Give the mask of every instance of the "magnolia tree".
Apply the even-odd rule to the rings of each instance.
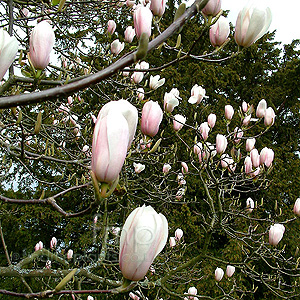
[[[263,98],[257,106],[243,101],[237,110],[229,103],[220,111],[216,111],[200,81],[187,91],[185,86],[175,85],[169,90],[164,88],[167,82],[160,72],[173,64],[195,60],[225,61],[249,47],[265,34],[271,22],[271,12],[253,7],[244,7],[238,15],[234,32],[236,51],[224,56],[230,33],[229,23],[223,14],[220,0],[197,0],[187,10],[185,4],[179,5],[173,20],[163,18],[168,9],[165,1],[88,1],[58,1],[35,3],[9,0],[1,4],[0,58],[1,96],[1,134],[2,222],[22,212],[27,220],[10,228],[0,227],[4,258],[1,262],[0,274],[3,279],[0,293],[17,297],[36,298],[69,296],[73,299],[103,299],[107,296],[118,299],[238,299],[256,294],[258,287],[281,298],[298,297],[299,272],[297,254],[287,257],[284,242],[290,223],[300,215],[300,199],[295,202],[293,218],[283,218],[275,200],[270,210],[262,199],[253,201],[257,192],[268,187],[274,159],[273,145],[255,146],[276,120],[274,109]],[[35,237],[34,228],[46,222],[45,232],[39,232],[40,240],[27,241],[27,251],[15,256],[16,246],[26,241],[6,242],[11,230],[25,230]],[[181,42],[186,26],[196,17],[199,23],[199,32],[195,32],[195,40],[187,45]],[[193,52],[194,48],[203,40],[208,32],[213,51]],[[162,48],[171,55],[161,58],[161,65],[153,67],[147,62],[151,55],[161,55]],[[66,233],[71,220],[77,220],[72,233]],[[39,218],[34,214],[39,207]],[[33,226],[35,218],[41,221]],[[176,59],[168,59],[175,53]]]

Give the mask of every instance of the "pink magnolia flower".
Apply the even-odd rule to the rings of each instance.
[[[270,107],[268,107],[265,112],[264,119],[264,125],[267,126],[272,126],[274,124],[275,118],[275,114],[274,110]]]
[[[57,239],[54,237],[53,236],[50,242],[50,249],[52,249],[52,250],[56,248],[57,243]]]
[[[137,122],[137,111],[135,107],[125,100],[119,100],[110,102],[103,106],[98,115],[97,121],[95,125],[92,146],[92,152],[91,167],[98,181],[110,183],[116,180],[121,170],[126,156],[127,150],[130,146],[135,133]]]
[[[1,28],[0,31],[0,82],[10,66],[13,62],[18,51],[19,44],[16,38],[15,37],[11,37],[6,31]]]
[[[174,237],[170,237],[169,240],[169,244],[171,248],[176,246],[176,241]]]
[[[250,153],[250,154],[252,165],[255,169],[256,168],[260,165],[260,156],[257,149],[255,149],[255,148],[251,150]]]
[[[205,122],[201,124],[200,125],[198,129],[204,141],[207,140],[210,129],[210,128],[207,122]]]
[[[142,81],[144,76],[144,72],[140,72],[136,71],[132,74],[131,79],[133,82],[134,80],[134,83],[138,84]],[[137,63],[135,67],[135,69],[140,69],[140,64]]]
[[[144,165],[140,163],[135,163],[134,161],[133,165],[135,170],[135,173],[139,174],[140,173],[145,169],[145,165]]]
[[[178,241],[180,241],[183,236],[183,233],[182,229],[178,228],[177,228],[175,232],[175,239]]]
[[[179,104],[179,91],[176,89],[173,89],[168,93],[166,92],[164,96],[164,110],[167,112],[172,112],[176,106],[177,107]],[[178,93],[177,95],[176,90],[178,91]]]
[[[283,237],[284,231],[285,233],[285,229],[284,225],[280,224],[273,224],[275,225],[271,225],[269,232],[269,241],[270,245],[274,245],[275,246],[280,242]]]
[[[35,246],[35,251],[37,251],[43,249],[43,244],[40,240]]]
[[[202,10],[203,13],[208,16],[211,15],[211,16],[215,16],[220,12],[221,8],[221,0],[209,0],[205,7]]]
[[[246,174],[249,174],[253,171],[252,166],[252,162],[250,157],[248,155],[245,159],[244,163],[245,171]]]
[[[198,105],[203,99],[204,98],[209,98],[205,95],[206,93],[205,89],[200,86],[199,87],[196,83],[191,90],[191,96],[188,101],[191,104],[196,104]]]
[[[182,169],[182,173],[185,174],[189,173],[188,172],[188,166],[185,162],[181,162]]]
[[[250,46],[267,32],[268,29],[272,20],[272,16],[270,8],[266,8],[265,10],[261,10],[255,7],[254,8],[245,6],[239,13],[236,23],[235,32],[234,37],[236,42],[239,46],[248,47]]]
[[[242,124],[245,126],[249,125],[249,124],[251,120],[251,114],[247,116],[243,119]]]
[[[186,118],[183,116],[179,114],[176,114],[174,117],[173,123],[173,127],[175,131],[177,131],[181,130],[184,125],[186,121]]]
[[[137,90],[137,94],[139,101],[142,101],[144,99],[145,93],[143,88],[138,88]]]
[[[124,33],[125,39],[126,42],[131,43],[132,41],[135,36],[135,30],[132,26],[128,26],[125,31]]]
[[[293,210],[294,214],[297,214],[295,215],[300,216],[300,198],[297,198],[297,200],[295,202]]]
[[[242,110],[245,114],[248,110],[248,105],[244,100],[242,103]]]
[[[243,136],[243,130],[237,127],[234,129],[234,141],[235,143],[239,143],[241,139]]]
[[[163,169],[163,173],[166,174],[170,171],[171,167],[170,164],[164,164]]]
[[[107,31],[111,34],[113,34],[114,33],[116,28],[116,24],[114,20],[109,20],[107,26],[108,26]]]
[[[256,140],[255,138],[250,138],[246,140],[246,151],[249,152],[254,148]]]
[[[197,295],[197,289],[194,287],[190,287],[188,290],[188,294],[191,295]],[[195,299],[195,297],[192,298]]]
[[[229,277],[232,277],[235,271],[235,267],[230,265],[227,265],[226,271],[226,275]]]
[[[259,103],[256,110],[256,115],[258,118],[262,118],[266,115],[265,114],[267,107],[267,103],[263,98]]]
[[[265,166],[270,167],[273,161],[274,157],[274,151],[271,149],[266,147],[262,149],[260,153],[260,165],[265,164]]]
[[[208,116],[207,121],[207,122],[211,129],[212,128],[215,126],[216,120],[216,115],[212,113]]]
[[[215,273],[215,278],[217,281],[221,281],[223,277],[224,273],[223,269],[220,268],[216,268]]]
[[[157,133],[159,129],[159,127],[163,117],[163,113],[158,103],[151,100],[144,104],[142,111],[141,125],[141,129],[142,133],[151,137],[154,137]]]
[[[151,89],[155,90],[161,86],[165,83],[165,78],[160,79],[160,75],[158,75],[154,76],[150,75],[150,80],[149,85],[150,89]]]
[[[211,44],[215,47],[220,46],[222,46],[227,39],[228,37],[230,32],[230,28],[228,19],[223,16],[220,16],[219,20],[211,27],[209,32],[210,40]]]
[[[124,42],[121,43],[119,40],[120,39],[118,39],[114,40],[111,44],[111,50],[112,54],[113,54],[117,56],[124,48]]]
[[[136,208],[127,218],[123,227],[120,240],[119,264],[123,275],[127,279],[136,281],[143,279],[155,258],[162,250],[167,242],[168,234],[168,222],[164,215],[158,213],[150,206],[145,206]]]
[[[117,179],[126,158],[129,136],[129,132],[128,125],[124,116],[119,112],[111,111],[107,116],[100,120],[97,120],[94,131],[92,149],[92,170],[95,174],[98,181],[110,183]]]
[[[227,120],[231,120],[234,114],[234,110],[232,106],[230,105],[226,105],[225,108],[225,117]]]
[[[227,146],[227,140],[225,136],[220,134],[217,134],[216,139],[216,149],[217,153],[222,153],[226,150]]]
[[[138,300],[141,298],[132,292],[130,292],[129,295],[130,298],[134,300]]]
[[[166,0],[151,0],[150,6],[151,12],[152,10],[153,15],[159,16],[161,17],[164,13],[165,12]]]
[[[33,30],[30,37],[29,57],[32,64],[36,69],[42,70],[46,68],[49,63],[50,59],[50,54],[53,48],[55,41],[55,36],[52,28],[50,24],[46,21],[42,21],[36,25]]]
[[[133,7],[135,4],[135,0],[126,0],[126,6],[129,7]]]
[[[153,16],[151,11],[148,7],[142,6],[138,6],[134,11],[134,25],[137,38],[139,39],[142,34],[142,33],[146,33],[149,37],[151,36],[151,32],[152,20]]]

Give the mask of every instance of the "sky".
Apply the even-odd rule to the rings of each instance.
[[[285,44],[291,43],[293,39],[300,39],[300,19],[299,15],[300,9],[300,0],[286,0],[282,1],[278,0],[261,0],[257,1],[241,0],[222,0],[222,10],[230,10],[228,17],[229,21],[235,26],[237,16],[240,10],[249,3],[255,3],[261,6],[270,7],[272,14],[272,22],[269,29],[270,33],[276,29],[275,41],[282,42]]]

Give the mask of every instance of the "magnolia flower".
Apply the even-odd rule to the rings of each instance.
[[[255,138],[250,138],[246,140],[246,151],[249,152],[254,148],[256,140]]]
[[[185,162],[181,162],[182,169],[182,173],[185,174],[189,173],[188,172],[188,166]]]
[[[145,93],[143,88],[138,88],[137,90],[137,94],[139,101],[142,101],[144,99]]]
[[[55,36],[52,28],[50,24],[46,21],[42,21],[36,25],[31,33],[30,40],[29,57],[32,64],[36,69],[42,70],[46,68],[49,63],[50,59],[50,54],[53,48],[55,41]]]
[[[259,118],[263,118],[265,114],[267,107],[267,101],[266,103],[265,99],[262,99],[259,103],[257,107],[256,114],[257,117]]]
[[[225,117],[227,120],[231,120],[233,116],[234,112],[234,110],[232,106],[230,105],[226,105],[225,108]]]
[[[266,167],[270,167],[273,161],[274,157],[274,151],[271,149],[266,147],[262,149],[260,153],[260,165],[265,164]]]
[[[173,127],[175,131],[177,131],[181,130],[184,125],[186,121],[186,118],[183,116],[179,114],[176,114],[174,117],[173,123]]]
[[[136,108],[125,100],[121,100],[117,101],[112,101],[103,106],[98,115],[94,130],[92,148],[92,154],[91,167],[98,181],[110,183],[116,180],[120,172],[126,157],[127,150],[130,146],[134,136],[136,128],[138,116]]]
[[[230,265],[227,265],[226,271],[226,275],[229,277],[232,277],[235,271],[235,267]]]
[[[241,139],[243,136],[243,130],[237,127],[234,129],[234,141],[235,143],[239,143]]]
[[[248,110],[248,105],[244,100],[242,103],[242,110],[245,114]]]
[[[159,126],[161,122],[163,117],[163,113],[158,103],[151,100],[144,104],[142,111],[141,125],[141,129],[142,133],[151,137],[154,137],[157,133],[159,129]]]
[[[133,39],[135,36],[135,30],[132,26],[128,26],[125,31],[124,33],[125,41],[129,43],[131,43]]]
[[[149,69],[149,63],[148,63],[145,61],[141,61],[140,64],[140,69],[146,70]]]
[[[216,268],[215,273],[215,278],[217,281],[221,281],[223,277],[224,273],[223,269],[220,268]]]
[[[211,44],[215,47],[220,46],[222,46],[227,39],[229,35],[230,31],[230,28],[228,19],[223,16],[220,16],[220,17],[216,23],[211,27],[209,32],[210,40]]]
[[[139,174],[140,173],[145,169],[145,165],[144,165],[140,163],[135,163],[134,161],[133,165],[135,170],[135,173]]]
[[[151,30],[152,20],[153,16],[151,11],[148,7],[144,6],[138,6],[134,11],[134,25],[137,38],[139,39],[142,34],[142,33],[146,33],[150,38],[151,34]]]
[[[159,16],[161,17],[164,13],[165,12],[166,0],[151,0],[150,6],[151,12],[152,10],[153,15]]]
[[[136,281],[143,279],[155,258],[162,250],[167,242],[168,232],[168,222],[164,215],[156,213],[156,211],[150,206],[145,206],[136,208],[127,218],[123,227],[120,240],[119,264],[123,275],[127,279]]]
[[[171,92],[167,93],[167,91],[164,96],[164,110],[167,112],[171,112],[173,111],[175,107],[179,105],[179,101],[178,99],[179,97],[171,91]]]
[[[275,118],[275,114],[274,110],[270,107],[268,107],[265,112],[264,119],[264,125],[267,126],[272,126],[274,123]]]
[[[118,39],[114,40],[111,44],[111,52],[115,55],[117,56],[124,48],[124,42],[121,43],[119,40],[120,39]]]
[[[269,243],[272,245],[276,246],[281,240],[285,231],[285,229],[284,225],[280,224],[273,224],[275,225],[271,225],[269,232]]]
[[[197,295],[197,289],[194,287],[190,287],[188,290],[188,294],[191,295]],[[196,297],[193,297],[189,298],[195,300]]]
[[[225,136],[220,134],[217,134],[216,139],[216,149],[217,153],[222,153],[226,150],[227,146],[227,140]]]
[[[179,240],[183,237],[183,233],[182,229],[178,228],[177,228],[175,232],[175,238],[177,241],[181,241]]]
[[[210,128],[207,122],[205,122],[201,124],[200,125],[198,129],[204,141],[207,140],[209,131],[210,131]]]
[[[109,20],[107,26],[108,26],[107,31],[111,34],[113,34],[114,33],[116,28],[116,24],[114,20]]]
[[[202,10],[203,13],[208,16],[211,15],[211,16],[215,16],[220,12],[221,8],[221,0],[209,0],[205,7]]]
[[[268,29],[272,20],[272,16],[270,8],[266,8],[265,10],[261,10],[255,7],[249,7],[245,6],[240,12],[237,19],[236,24],[234,37],[236,42],[239,46],[248,47],[250,46],[267,32]]]
[[[13,62],[16,55],[18,51],[19,44],[15,37],[11,37],[6,31],[1,28],[0,31],[0,79],[1,81],[3,77],[10,66]]]
[[[297,198],[297,200],[295,202],[293,210],[294,214],[297,214],[295,215],[300,216],[300,198]]]
[[[149,85],[150,89],[151,89],[155,90],[161,86],[165,83],[165,78],[160,79],[160,75],[158,75],[154,76],[150,75],[150,81]]]
[[[207,122],[211,129],[212,128],[215,126],[216,120],[216,115],[212,113],[208,116],[207,121]]]
[[[250,156],[252,164],[253,167],[256,168],[260,165],[260,156],[257,149],[255,149],[255,148],[250,151]]]
[[[188,101],[191,104],[199,104],[202,100],[203,98],[207,98],[209,97],[205,96],[206,92],[205,89],[200,86],[199,87],[196,83],[191,90],[191,96]]]
[[[176,241],[174,237],[170,237],[169,240],[169,244],[171,248],[176,246]]]
[[[170,171],[171,167],[170,164],[164,164],[163,169],[163,173],[166,174]]]
[[[54,237],[53,236],[50,242],[50,249],[52,249],[52,250],[56,248],[57,243],[57,239]]]
[[[245,168],[245,172],[246,174],[250,174],[251,173],[253,169],[252,168],[252,162],[250,157],[248,156],[246,156],[244,163]]]
[[[37,251],[43,249],[43,244],[40,240],[35,246],[35,251]]]

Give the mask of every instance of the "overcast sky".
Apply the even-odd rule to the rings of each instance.
[[[287,44],[291,43],[293,39],[300,39],[300,0],[286,0],[282,1],[278,0],[260,0],[255,3],[270,8],[272,12],[272,22],[269,29],[270,33],[276,29],[275,40]],[[228,17],[230,21],[235,26],[237,16],[240,10],[246,5],[253,2],[248,0],[222,0],[222,10],[230,10]]]

